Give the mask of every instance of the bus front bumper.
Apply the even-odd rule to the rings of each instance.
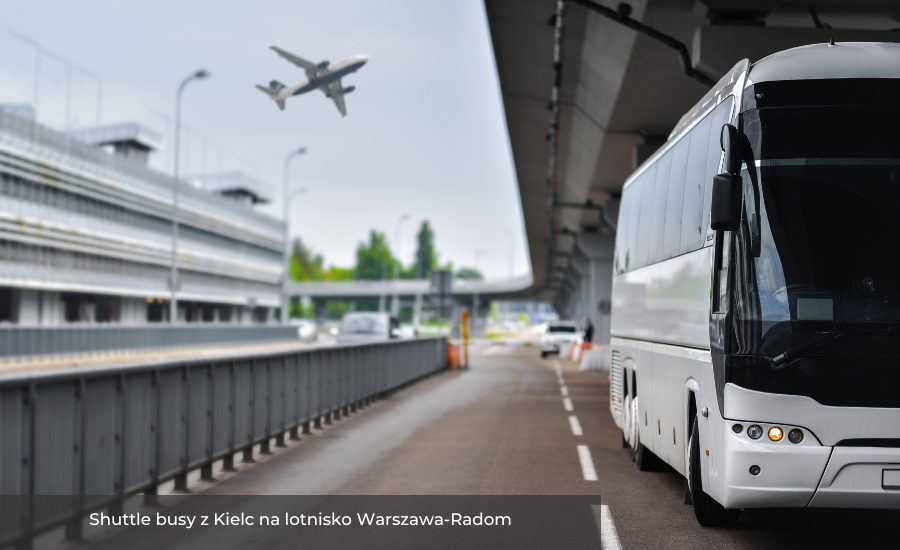
[[[812,434],[808,435],[809,440],[797,446],[786,441],[772,443],[765,435],[755,442],[730,433],[726,437],[725,456],[722,461],[724,478],[723,506],[730,508],[791,507],[868,508],[900,509],[900,448],[836,447],[820,445]]]
[[[711,463],[712,483],[717,492],[713,497],[728,508],[779,507],[900,508],[900,448],[851,446],[845,444],[879,441],[889,445],[897,435],[897,427],[900,423],[900,408],[873,408],[825,406],[808,397],[758,392],[727,383],[724,394],[724,432],[720,433],[723,456]],[[806,435],[800,444],[789,443],[787,435],[792,428],[802,429]],[[776,442],[769,439],[766,434],[773,425],[781,427],[786,438]],[[745,430],[752,424],[763,426],[763,434],[759,439],[750,440]],[[737,423],[743,424],[744,431],[735,434],[733,427]],[[748,472],[754,464],[761,469],[755,476]]]
[[[816,492],[808,506],[813,507],[872,508],[900,508],[900,448],[834,447],[829,461]]]

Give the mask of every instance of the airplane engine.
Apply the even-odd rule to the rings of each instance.
[[[353,92],[356,88],[354,84],[343,89],[343,93],[346,94]]]
[[[317,68],[323,69],[328,67],[330,65],[330,61],[326,60],[317,64]]]

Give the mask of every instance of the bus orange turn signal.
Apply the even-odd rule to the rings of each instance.
[[[779,427],[773,427],[769,429],[768,436],[771,441],[777,442],[783,439],[784,435],[783,430]]]

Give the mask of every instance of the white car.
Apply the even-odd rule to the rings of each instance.
[[[582,337],[582,333],[578,324],[573,321],[550,321],[546,330],[541,338],[540,344],[541,350],[541,357],[546,358],[548,354],[554,353],[558,354],[562,345],[569,345],[579,342]]]
[[[367,343],[387,340],[400,337],[399,320],[387,313],[365,312],[348,312],[343,315],[337,338],[337,344]]]
[[[307,342],[315,342],[317,338],[318,327],[314,321],[306,319],[291,319],[290,324],[297,327],[299,341]]]

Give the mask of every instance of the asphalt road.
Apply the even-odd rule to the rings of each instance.
[[[191,485],[204,494],[231,495],[267,494],[272,495],[601,495],[602,503],[608,505],[623,548],[813,548],[900,547],[895,532],[900,524],[900,513],[891,511],[837,510],[746,510],[736,527],[725,529],[701,528],[695,520],[692,507],[683,504],[684,479],[675,472],[640,473],[621,445],[621,437],[608,412],[608,387],[605,374],[577,372],[575,364],[552,359],[541,360],[535,348],[490,347],[471,353],[472,368],[441,373],[400,391],[376,405],[341,420],[244,471],[213,484]],[[578,445],[586,447],[598,479],[588,480],[590,467],[579,456]],[[565,392],[571,401],[571,411],[566,410]]]

